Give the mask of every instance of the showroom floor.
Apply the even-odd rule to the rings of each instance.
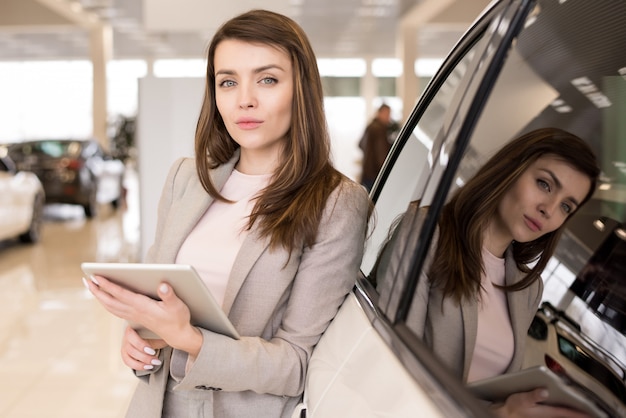
[[[85,219],[82,208],[66,205],[47,206],[41,242],[35,246],[21,245],[16,242],[0,242],[0,417],[9,418],[61,417],[66,418],[122,418],[136,382],[129,370],[122,365],[119,355],[119,343],[123,322],[106,313],[82,286],[80,266],[81,261],[136,261],[139,231],[136,181],[129,177],[127,184],[128,194],[126,207],[114,211],[110,206],[102,206],[96,220]]]

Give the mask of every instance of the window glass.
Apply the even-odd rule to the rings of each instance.
[[[382,191],[376,200],[375,221],[375,227],[367,243],[366,250],[362,265],[362,270],[367,276],[376,262],[381,247],[387,239],[394,220],[405,211],[410,202],[422,199],[426,182],[434,169],[437,156],[437,150],[436,143],[441,142],[436,138],[444,123],[444,117],[446,110],[452,102],[462,78],[468,67],[467,62],[474,58],[473,49],[469,51],[451,71],[433,98],[430,104],[406,141],[397,145],[402,148],[392,168],[387,177],[381,180]]]
[[[581,325],[581,334],[597,343],[601,350],[608,352],[621,364],[626,364],[626,308],[626,283],[623,279],[626,268],[626,200],[622,194],[626,187],[626,149],[623,138],[626,131],[623,115],[626,110],[626,85],[624,53],[626,49],[626,27],[622,24],[625,17],[607,1],[593,3],[540,1],[504,58],[504,64],[487,99],[454,175],[447,199],[467,183],[484,163],[506,144],[523,134],[539,128],[555,127],[572,133],[586,141],[596,154],[602,170],[599,187],[589,201],[569,219],[557,247],[542,275],[544,290],[542,299],[556,305]],[[394,185],[381,193],[377,212],[396,215],[379,219],[381,231],[375,231],[365,263],[376,259],[376,252],[384,240],[383,233],[412,199],[427,207],[437,186],[437,170],[445,166],[445,159],[454,149],[443,147],[439,153],[431,152],[439,148],[438,135],[450,114],[455,106],[454,100],[426,111],[405,147],[410,153],[403,150],[385,182]],[[415,212],[402,243],[406,246],[398,255],[396,278],[410,273],[405,265],[419,229],[420,216]],[[426,264],[418,274],[423,278],[436,248],[431,244]],[[426,166],[424,175],[416,177],[414,168]],[[416,298],[408,315],[422,302]],[[421,144],[422,155],[410,148]],[[432,149],[425,145],[432,140]],[[413,324],[407,323],[409,328],[416,329]]]

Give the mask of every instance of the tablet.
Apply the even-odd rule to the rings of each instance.
[[[170,284],[178,297],[186,303],[190,310],[192,324],[208,330],[238,339],[239,335],[222,309],[215,300],[206,285],[192,266],[180,264],[113,263],[102,263],[86,262],[81,264],[82,271],[89,277],[96,275],[102,276],[117,284],[135,292],[143,294],[157,300],[157,286],[164,281]],[[154,333],[136,324],[130,324],[144,338],[159,338]]]
[[[544,366],[537,366],[510,373],[469,383],[467,387],[478,398],[494,402],[504,401],[510,394],[530,391],[542,387],[547,389],[550,397],[543,403],[558,406],[565,406],[582,411],[594,417],[601,418],[608,418],[608,414],[598,407],[592,400],[588,398],[580,391],[553,372]]]

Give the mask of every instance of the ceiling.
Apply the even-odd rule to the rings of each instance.
[[[205,0],[0,0],[0,60],[90,59],[90,29],[104,27],[112,28],[112,45],[111,54],[113,59],[199,58],[203,56],[207,44],[216,28],[227,19],[241,12],[254,8],[265,8],[289,15],[300,23],[309,36],[318,57],[395,57],[399,26],[415,27],[416,45],[420,57],[443,58],[468,26],[490,1],[484,0],[322,0],[238,0],[234,2]]]

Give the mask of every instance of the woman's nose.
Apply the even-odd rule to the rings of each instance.
[[[541,203],[539,206],[539,210],[540,212],[544,217],[549,219],[558,205],[558,201],[552,199]]]
[[[257,103],[255,98],[254,93],[252,88],[247,86],[243,86],[240,90],[239,107],[243,109],[246,108],[250,108],[255,107]]]

